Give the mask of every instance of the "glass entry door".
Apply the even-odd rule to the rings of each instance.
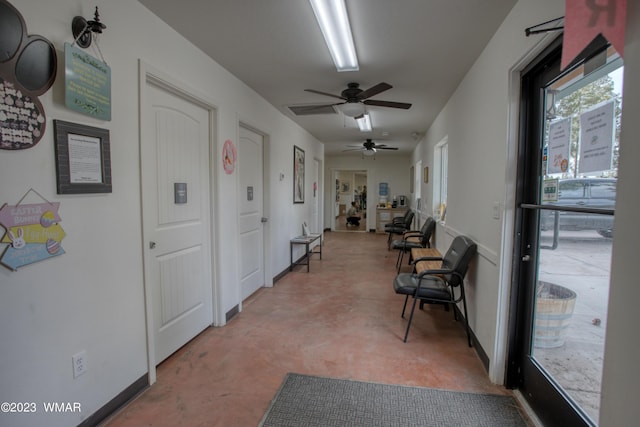
[[[522,120],[516,226],[516,249],[511,320],[512,343],[510,347],[508,385],[519,388],[545,425],[597,425],[598,421],[609,287],[617,176],[619,127],[621,110],[622,60],[603,43],[592,46],[584,61],[563,72],[559,71],[560,47],[559,41],[542,55],[522,77]]]

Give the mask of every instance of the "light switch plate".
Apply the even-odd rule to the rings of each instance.
[[[499,202],[494,202],[493,207],[493,219],[499,220],[501,216],[501,203]]]

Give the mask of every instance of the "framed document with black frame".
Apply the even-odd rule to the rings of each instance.
[[[300,148],[294,145],[294,163],[293,186],[294,184],[293,193],[293,203],[304,203],[305,193],[305,152]]]
[[[56,169],[57,179],[57,194],[66,194],[112,193],[112,185],[109,131],[107,130],[58,120],[54,120]]]

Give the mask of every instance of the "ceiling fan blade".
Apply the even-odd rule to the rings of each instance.
[[[343,150],[342,150],[343,152],[356,151],[361,151],[366,150],[362,147],[358,148],[354,148]]]
[[[398,148],[396,147],[377,146],[373,147],[376,149],[385,150],[398,150]]]
[[[363,100],[369,98],[378,94],[382,92],[392,88],[392,86],[388,84],[383,82],[376,85],[368,89],[361,92],[357,95],[357,99],[359,100]]]
[[[347,101],[345,100],[347,99],[341,96],[328,93],[311,89],[304,89],[305,91],[313,93],[331,97]]]
[[[405,109],[409,109],[412,105],[413,104],[396,102],[386,101],[370,100],[366,100],[362,102],[367,105],[378,106],[396,108]]]
[[[328,107],[335,105],[336,104],[317,104],[313,105],[299,105],[295,106],[296,110],[305,114],[313,114],[315,110],[316,111],[322,112],[323,111]]]

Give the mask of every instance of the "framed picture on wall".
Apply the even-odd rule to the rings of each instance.
[[[294,203],[304,203],[305,189],[305,152],[300,148],[294,145],[294,161],[293,186],[294,184],[293,193]]]
[[[112,193],[112,178],[111,171],[109,130],[67,122],[59,120],[54,120],[55,146],[55,155],[57,178],[57,194],[64,194],[108,193]]]

